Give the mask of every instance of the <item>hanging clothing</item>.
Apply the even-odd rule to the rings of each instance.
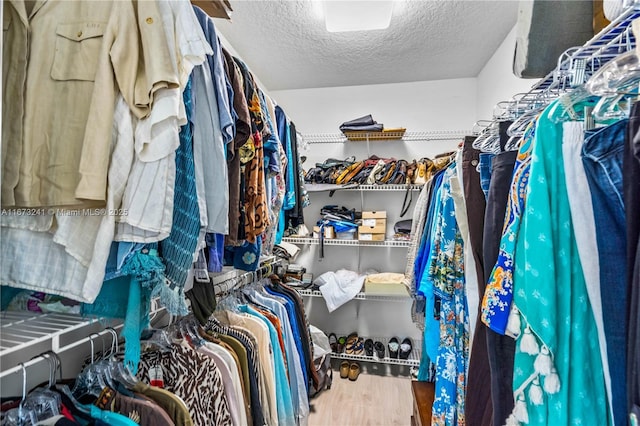
[[[436,360],[435,398],[433,403],[432,424],[439,425],[465,424],[465,397],[469,350],[469,335],[468,308],[465,294],[463,240],[455,218],[455,207],[451,192],[451,180],[456,178],[455,165],[451,165],[444,172],[441,191],[442,214],[437,217],[432,237],[433,243],[430,250],[428,275],[433,284],[433,293],[438,302],[434,305],[439,319],[439,336]]]
[[[172,344],[168,351],[149,351],[143,352],[137,377],[144,382],[148,382],[153,368],[160,366],[162,370],[164,382],[164,388],[174,393],[184,401],[195,424],[232,425],[228,402],[224,393],[222,377],[214,361],[196,352],[188,346],[185,341],[179,344]]]
[[[606,394],[596,328],[575,243],[562,161],[562,125],[555,123],[551,112],[557,100],[543,112],[538,121],[533,149],[526,209],[523,213],[516,251],[514,285],[514,303],[521,312],[521,330],[516,347],[514,366],[514,392],[515,406],[513,416],[509,421],[525,422],[531,425],[555,423],[566,424],[578,422],[606,425],[611,424],[607,409]]]

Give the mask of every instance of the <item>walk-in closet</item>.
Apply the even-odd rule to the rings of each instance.
[[[229,426],[638,426],[640,417],[640,49],[640,0],[7,0],[2,3],[2,131],[0,167],[0,425]]]

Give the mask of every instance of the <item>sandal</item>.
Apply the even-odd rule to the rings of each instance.
[[[358,338],[353,346],[353,350],[352,354],[355,355],[362,355],[364,352],[365,348],[364,343],[364,339],[362,338]]]
[[[340,366],[340,377],[343,378],[343,379],[348,377],[349,375],[350,365],[348,361],[343,361]]]
[[[344,336],[342,336],[338,339],[337,344],[337,352],[338,354],[343,352],[345,349],[346,341],[346,337]]]
[[[372,339],[367,339],[364,341],[364,345],[365,355],[368,356],[373,356],[374,348],[374,343]]]
[[[374,344],[374,348],[378,359],[384,359],[385,357],[385,347],[383,343],[378,341],[377,340]]]
[[[392,337],[389,342],[388,344],[389,354],[389,358],[392,358],[397,359],[398,357],[399,345],[400,347],[399,341],[397,337]]]
[[[348,377],[350,381],[356,381],[360,373],[360,367],[358,363],[351,363],[349,367],[349,370]]]
[[[332,352],[336,353],[337,351],[338,353],[338,340],[336,335],[334,334],[336,333],[330,333],[328,337],[330,347]]]
[[[412,340],[409,338],[405,338],[400,346],[399,358],[402,359],[408,359],[412,351]]]
[[[357,333],[352,333],[346,338],[345,349],[345,353],[348,354],[353,354],[355,348],[358,342],[358,338]]]

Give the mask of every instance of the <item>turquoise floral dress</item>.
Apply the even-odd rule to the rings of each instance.
[[[526,205],[517,242],[514,281],[514,302],[520,313],[521,322],[514,363],[514,392],[515,408],[507,424],[550,425],[611,425],[611,420],[607,406],[607,395],[595,321],[589,300],[575,240],[562,157],[563,125],[559,118],[564,113],[557,100],[549,106],[539,118],[534,141]]]

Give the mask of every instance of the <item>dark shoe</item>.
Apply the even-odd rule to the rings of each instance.
[[[368,356],[373,356],[374,348],[374,342],[371,340],[373,339],[368,339],[364,341],[364,345],[365,355]]]
[[[360,373],[360,367],[358,363],[351,363],[349,367],[349,371],[348,376],[349,380],[353,381],[357,380],[358,377]]]
[[[374,348],[378,359],[384,359],[385,355],[385,347],[383,343],[378,341],[377,340],[374,344]]]
[[[399,357],[401,359],[408,359],[412,351],[412,340],[409,338],[405,338],[400,346]]]
[[[340,366],[340,377],[343,378],[343,379],[348,377],[349,375],[350,369],[350,365],[348,361],[343,361]]]
[[[329,342],[331,350],[335,353],[338,352],[338,341],[337,337],[334,333],[330,333],[328,337]]]
[[[397,337],[392,337],[394,338],[391,338],[388,345],[389,351],[389,358],[396,359],[398,358],[399,346],[400,346],[399,341]]]
[[[338,340],[337,345],[337,353],[339,354],[343,352],[345,348],[346,342],[346,338],[345,336],[341,336]]]

